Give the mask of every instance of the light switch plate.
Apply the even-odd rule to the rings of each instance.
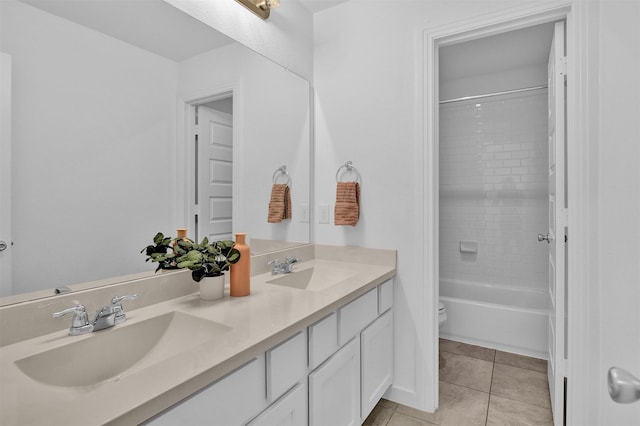
[[[301,215],[300,222],[303,223],[309,223],[310,221],[310,217],[309,204],[304,203],[302,204],[301,205]]]
[[[330,222],[330,206],[327,204],[323,204],[319,205],[319,223],[322,224],[329,224]]]

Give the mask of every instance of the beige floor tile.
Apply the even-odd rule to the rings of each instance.
[[[387,424],[387,426],[432,426],[433,424],[428,422],[396,411],[393,414],[390,420]]]
[[[551,409],[521,402],[512,400],[491,394],[487,419],[487,426],[553,426],[553,422]]]
[[[371,426],[386,426],[389,421],[394,413],[394,409],[382,407],[381,405],[377,405],[370,414],[362,425]]]
[[[496,350],[482,347],[444,339],[439,339],[440,351],[444,351],[475,358],[493,362]]]
[[[462,386],[481,391],[486,392],[490,391],[493,363],[491,362],[470,357],[447,352],[440,352],[444,361],[441,366],[439,372],[441,381]]]
[[[383,398],[376,404],[382,407],[389,408],[390,408],[394,410],[397,408],[398,404],[398,403],[393,402]]]
[[[439,407],[436,413],[430,413],[424,412],[408,407],[402,405],[398,405],[397,412],[425,421],[439,425],[446,426],[450,425],[454,426],[465,425],[463,426],[485,425],[489,398],[489,394],[464,387],[451,384],[444,382],[440,382],[439,399]]]
[[[496,351],[495,362],[512,366],[517,367],[528,369],[540,372],[546,373],[547,369],[547,362],[546,360],[530,357],[516,354],[499,351]]]
[[[547,380],[547,375],[544,373],[496,363],[493,370],[493,377],[491,387],[491,393],[511,399],[544,407],[550,407],[550,401]]]

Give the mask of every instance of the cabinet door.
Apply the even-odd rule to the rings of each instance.
[[[266,352],[267,394],[267,398],[269,402],[275,401],[304,377],[307,371],[307,341],[306,332],[303,331],[281,344],[271,349]]]
[[[361,390],[362,418],[365,419],[370,413],[391,384],[393,379],[393,313],[391,309],[384,314],[361,333],[361,375],[362,385]]]
[[[343,426],[360,424],[360,340],[357,336],[309,376],[309,426],[317,426],[338,425]]]
[[[162,426],[188,425],[192,426],[237,425],[243,424],[263,410],[267,405],[266,395],[265,364],[265,358],[264,354],[211,385],[196,393],[143,424],[145,425]]]
[[[247,425],[249,426],[305,426],[307,423],[307,399],[306,388],[304,384],[299,384],[286,394],[256,418]]]

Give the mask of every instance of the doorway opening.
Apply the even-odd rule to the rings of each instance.
[[[503,24],[501,29],[489,24],[483,29],[439,37],[432,34],[427,41],[427,58],[432,59],[431,82],[427,71],[427,138],[425,167],[431,167],[432,186],[427,188],[427,215],[433,214],[435,218],[426,222],[427,239],[432,235],[435,242],[426,248],[435,260],[430,273],[435,289],[435,304],[444,304],[448,318],[434,335],[456,341],[550,360],[548,379],[555,424],[562,424],[566,351],[565,298],[566,228],[565,97],[566,65],[564,23],[567,14],[552,13],[548,16]],[[561,110],[553,109],[557,96],[562,98]],[[433,367],[438,378],[438,364]],[[436,354],[440,348],[436,337]],[[480,320],[489,320],[484,327]]]
[[[188,221],[191,229],[190,236],[199,242],[205,237],[212,241],[232,239],[233,228],[233,96],[230,92],[192,102],[190,106],[188,140],[190,141],[188,150],[187,167],[189,202]]]

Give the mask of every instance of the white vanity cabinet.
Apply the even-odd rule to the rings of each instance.
[[[309,379],[309,426],[337,425],[348,425],[352,426],[359,425],[361,420],[360,411],[360,341],[357,336],[331,357],[327,362],[310,374]]]
[[[371,412],[393,381],[393,318],[392,311],[388,310],[362,332],[360,337],[361,347],[361,414],[363,422]]]
[[[369,414],[393,381],[393,294],[392,281],[388,280],[275,346],[240,368],[153,418],[145,423],[152,426],[195,425],[225,426],[229,425],[270,426],[294,426],[359,425]]]
[[[266,397],[265,354],[263,354],[209,386],[185,399],[157,416],[146,422],[145,425],[164,426],[187,425],[191,426],[242,425],[260,413],[268,404]]]
[[[370,413],[391,384],[393,379],[393,313],[391,309],[393,302],[392,280],[389,280],[361,296],[320,321],[309,327],[309,346],[310,368],[316,367],[320,362],[325,362],[309,374],[309,425],[359,425]],[[330,348],[336,347],[341,348],[325,360]]]
[[[307,425],[307,400],[306,383],[299,383],[292,389],[268,408],[262,413],[248,424],[248,426],[303,426]]]

